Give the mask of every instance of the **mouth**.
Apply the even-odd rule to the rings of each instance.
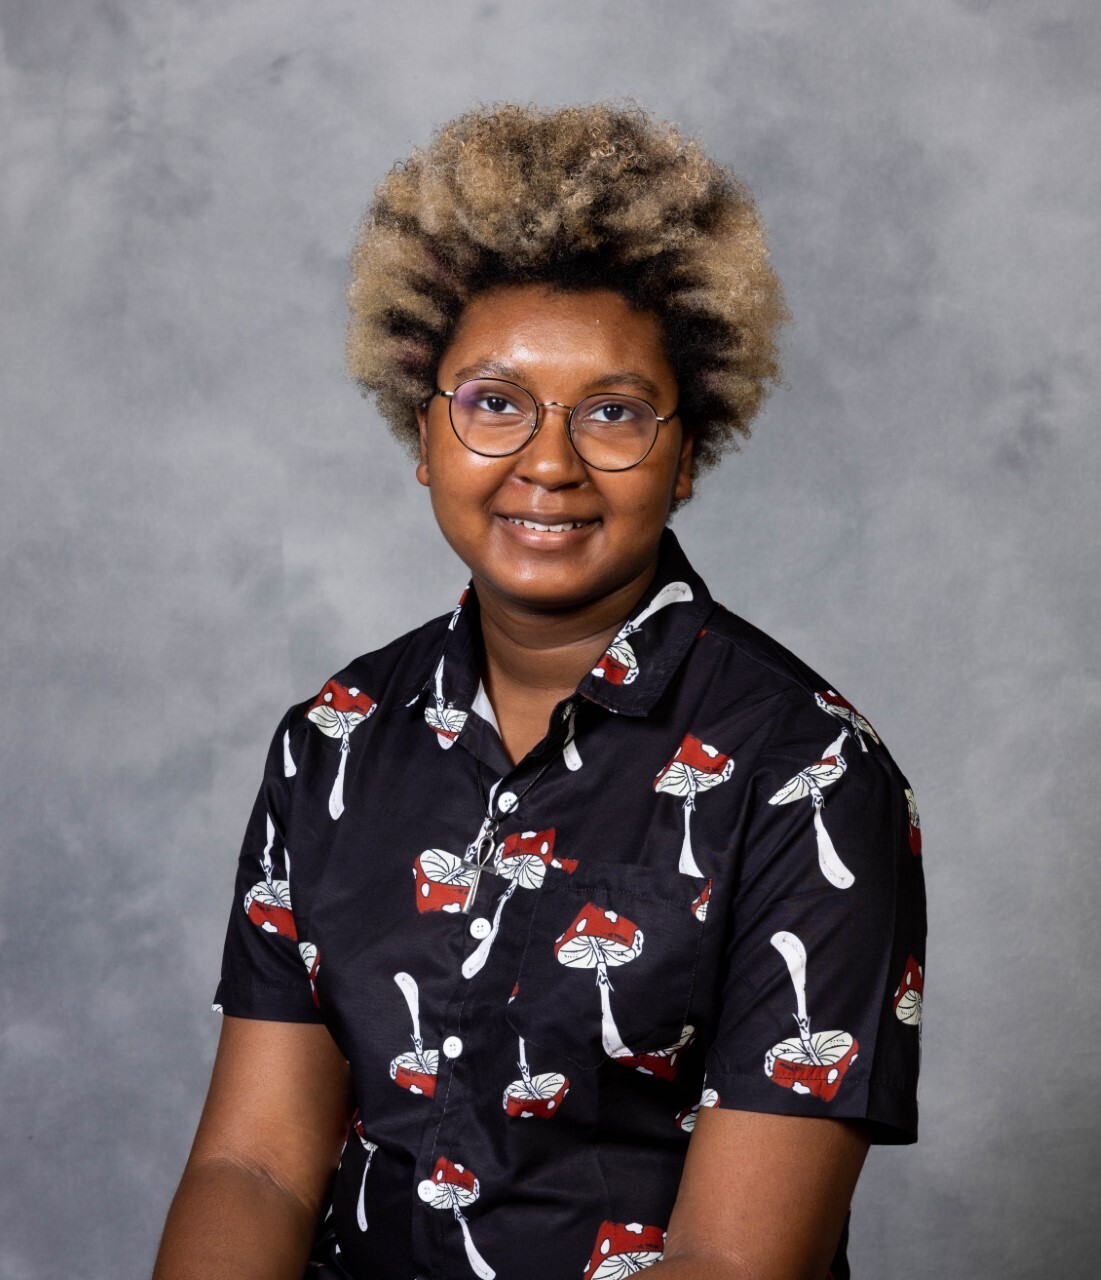
[[[598,523],[594,520],[577,520],[552,523],[543,523],[521,517],[503,516],[502,518],[509,524],[542,533],[564,533]]]

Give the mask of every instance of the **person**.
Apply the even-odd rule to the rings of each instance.
[[[914,1141],[925,930],[919,823],[911,791],[870,721],[797,657],[713,600],[667,524],[700,475],[743,436],[779,373],[777,335],[787,313],[747,188],[674,127],[635,109],[601,105],[545,111],[506,104],[453,120],[383,180],[357,237],[350,290],[349,370],[411,450],[443,536],[471,571],[468,591],[441,617],[350,664],[280,721],[241,853],[217,1002],[226,1014],[208,1098],[162,1241],[155,1277],[553,1280],[612,1280],[650,1267],[656,1280],[844,1278],[848,1206],[869,1144]]]

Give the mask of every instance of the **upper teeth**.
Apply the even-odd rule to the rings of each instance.
[[[524,519],[507,517],[509,522],[537,531],[546,532],[560,532],[583,526],[584,522],[569,522],[551,525],[542,524]]]

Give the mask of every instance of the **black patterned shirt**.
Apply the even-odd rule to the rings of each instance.
[[[874,1142],[914,1141],[926,927],[919,829],[913,794],[871,724],[832,687],[769,637],[715,603],[667,530],[656,579],[597,665],[553,712],[545,738],[514,767],[505,753],[480,681],[482,658],[477,595],[470,589],[454,611],[353,662],[280,722],[241,855],[217,1002],[229,1016],[325,1024],[351,1067],[356,1103],[318,1256],[320,1273],[374,1280],[618,1280],[659,1260],[691,1132],[700,1106],[865,1120]],[[848,1276],[843,1241],[830,1274]]]

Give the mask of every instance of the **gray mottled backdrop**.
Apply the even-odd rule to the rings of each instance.
[[[631,94],[684,124],[747,176],[759,197],[797,321],[789,336],[788,378],[745,451],[707,481],[676,527],[718,597],[793,647],[869,713],[913,781],[922,809],[932,905],[922,1144],[874,1153],[858,1195],[853,1255],[859,1280],[1083,1278],[1097,1275],[1097,1109],[1098,600],[1099,88],[1101,22],[1093,2],[686,0],[676,4],[324,0],[4,0],[0,10],[0,308],[3,456],[0,474],[3,917],[1,1274],[4,1280],[104,1280],[145,1274],[197,1118],[219,1025],[209,1011],[238,842],[276,718],[348,659],[449,606],[463,580],[404,458],[342,376],[343,295],[349,239],[375,180],[433,125],[484,97],[564,101]]]

